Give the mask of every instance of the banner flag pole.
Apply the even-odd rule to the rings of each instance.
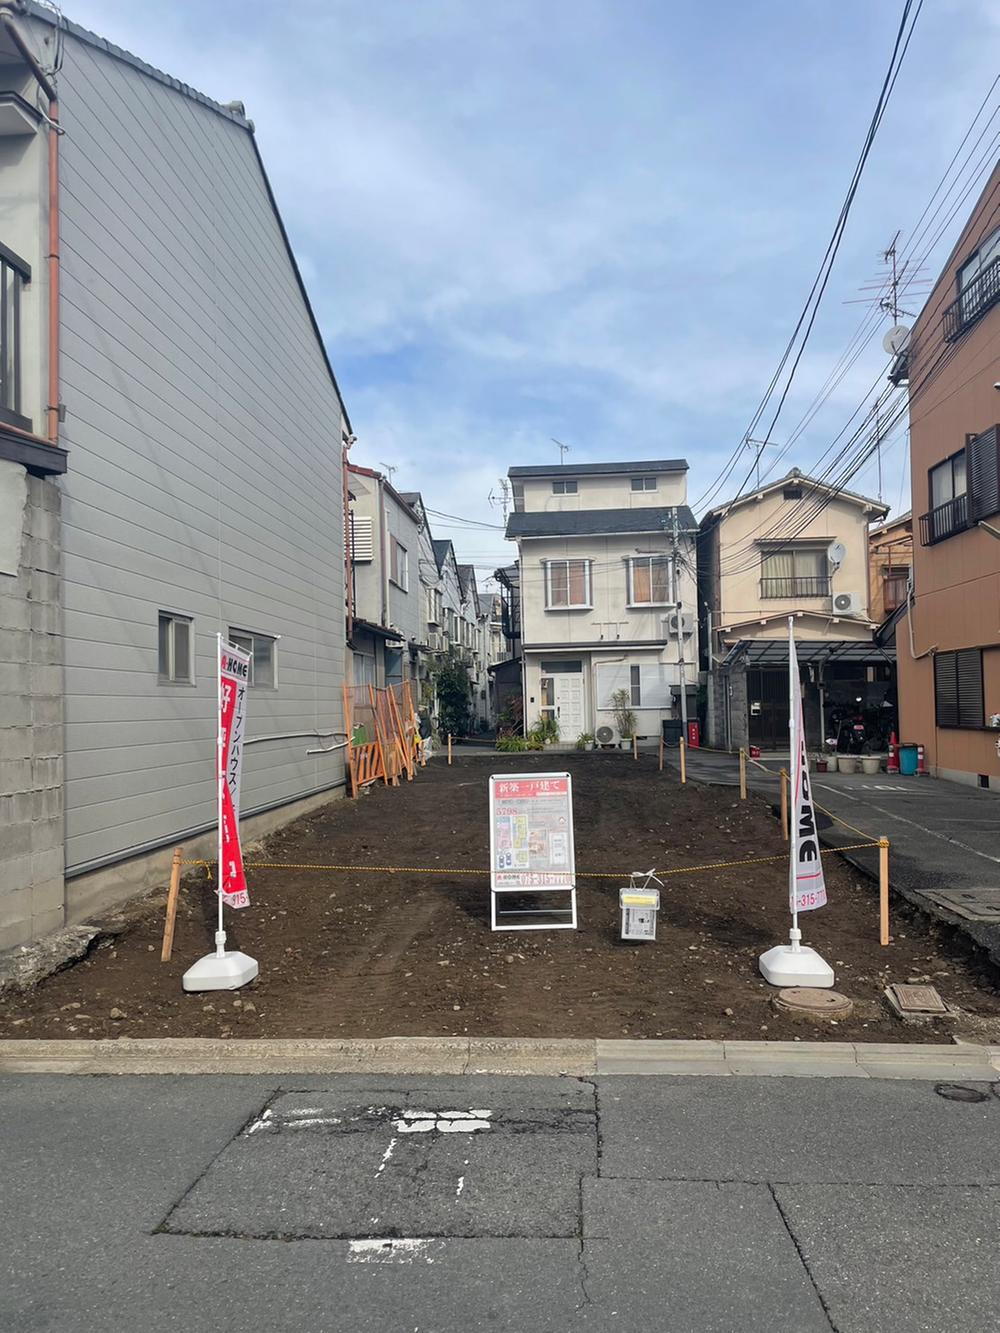
[[[221,631],[216,636],[217,731],[216,738],[217,870],[216,876],[217,922],[214,952],[198,960],[183,974],[182,985],[185,991],[237,989],[256,977],[259,970],[257,961],[240,951],[227,951],[223,912],[226,899],[233,908],[247,907],[249,903],[239,837],[239,802],[247,692],[251,677],[252,654],[226,642]]]
[[[794,617],[788,616],[790,781],[789,840],[789,901],[791,916],[789,944],[776,946],[759,957],[759,969],[768,983],[779,986],[833,987],[834,972],[814,949],[801,944],[799,912],[824,906],[827,899],[807,762],[801,689],[794,635]]]

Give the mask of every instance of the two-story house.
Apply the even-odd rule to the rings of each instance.
[[[788,616],[794,616],[797,650],[804,686],[804,717],[808,743],[817,748],[849,717],[862,713],[873,735],[891,729],[893,671],[890,651],[875,644],[869,585],[869,522],[886,516],[886,505],[808,477],[794,468],[787,476],[749,491],[711,509],[702,519],[698,559],[707,676],[706,729],[709,744],[725,749],[755,745],[774,750],[788,746]]]
[[[966,223],[894,367],[893,379],[908,381],[913,514],[919,517],[913,552],[913,598],[897,631],[900,715],[904,739],[924,744],[929,766],[938,775],[983,786],[1000,787],[1000,732],[990,722],[1000,711],[1000,404],[1000,169],[999,163]]]
[[[53,6],[4,6],[0,21],[0,567],[0,863],[0,950],[23,942],[164,879],[173,845],[183,842],[190,856],[213,855],[216,806],[217,632],[254,650],[241,802],[250,834],[259,834],[327,799],[343,785],[341,684],[345,657],[342,441],[350,432],[347,415],[243,106],[219,104],[69,21]]]
[[[880,624],[905,604],[912,570],[913,552],[913,527],[911,511],[907,512],[871,528],[869,536],[869,568],[871,603],[871,618]]]
[[[350,642],[353,684],[382,687],[413,678],[415,660],[423,635],[420,580],[414,567],[419,558],[420,516],[380,472],[351,463],[347,466],[351,541],[348,563],[351,591]]]
[[[547,717],[558,721],[561,741],[569,744],[603,726],[615,727],[613,696],[624,689],[635,717],[638,736],[659,736],[662,719],[681,716],[680,695],[683,677],[693,718],[698,670],[694,517],[686,503],[687,462],[680,460],[644,461],[513,467],[509,471],[514,508],[507,525],[507,536],[517,541],[525,726]]]

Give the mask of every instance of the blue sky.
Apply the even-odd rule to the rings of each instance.
[[[482,522],[500,523],[487,498],[509,465],[557,460],[556,437],[572,447],[567,461],[684,456],[691,462],[690,498],[705,491],[742,435],[784,348],[829,237],[885,71],[902,6],[889,0],[782,0],[704,3],[662,0],[404,0],[172,1],[67,0],[66,15],[219,100],[245,101],[358,435],[357,462],[394,465],[399,488],[421,490],[429,507]],[[800,419],[866,313],[852,301],[879,271],[879,253],[899,228],[904,244],[996,74],[1000,10],[991,0],[927,0],[861,187],[817,325],[774,438],[782,442]],[[780,464],[808,470],[878,377],[886,323]],[[498,533],[437,522],[435,530],[485,573],[511,552]],[[884,497],[907,508],[904,436],[883,450]],[[974,192],[926,257],[935,277],[974,199]],[[853,484],[872,495],[878,485],[873,464]]]

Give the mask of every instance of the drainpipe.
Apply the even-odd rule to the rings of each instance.
[[[44,71],[21,33],[11,9],[5,6],[0,11],[0,22],[7,31],[48,101],[48,243],[46,256],[48,273],[48,375],[46,414],[47,440],[54,445],[58,444],[60,411],[59,342],[60,292],[59,197],[59,115],[58,100],[54,84]]]
[[[342,446],[342,477],[345,547],[346,622],[346,637],[349,644],[353,636],[355,602],[354,587],[353,538],[349,497],[349,470],[348,455],[349,443],[345,440]]]

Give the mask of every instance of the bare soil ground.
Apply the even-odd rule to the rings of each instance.
[[[433,875],[298,870],[250,870],[252,907],[226,914],[231,943],[259,959],[261,977],[237,994],[185,995],[180,974],[212,945],[214,896],[202,870],[187,876],[182,894],[173,962],[160,964],[163,893],[130,910],[125,930],[26,995],[0,1000],[0,1035],[9,1037],[470,1035],[477,1036],[727,1038],[946,1041],[956,1028],[954,1019],[914,1028],[891,1017],[881,996],[886,983],[929,978],[977,1031],[1000,1031],[1000,1000],[995,973],[980,962],[960,936],[894,902],[892,945],[878,946],[876,889],[834,855],[825,857],[830,905],[802,918],[804,935],[836,969],[838,989],[855,1000],[854,1016],[836,1025],[777,1014],[755,964],[760,951],[788,937],[786,860],[668,877],[655,944],[625,945],[618,940],[618,879],[580,879],[578,931],[489,932],[487,774],[569,768],[574,778],[577,871],[621,871],[654,865],[671,868],[785,853],[786,847],[769,807],[755,797],[742,804],[732,790],[679,784],[675,775],[657,772],[654,758],[615,754],[479,755],[436,761],[399,789],[375,788],[357,801],[339,800],[269,838],[252,859],[289,863],[442,867]],[[449,874],[454,869],[484,868],[483,877]]]

